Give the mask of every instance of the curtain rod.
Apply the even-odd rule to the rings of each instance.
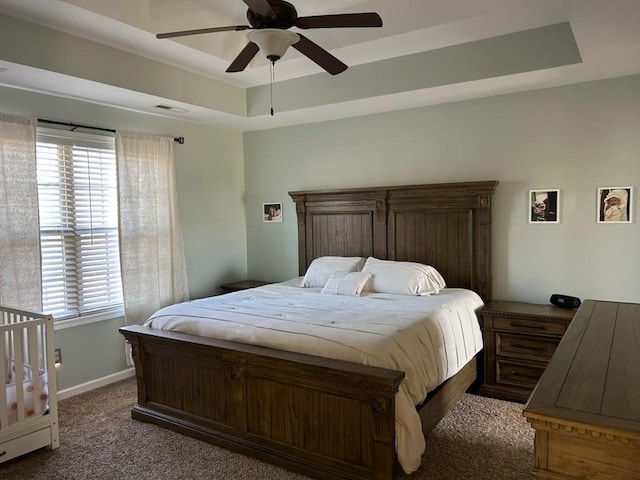
[[[78,128],[82,128],[95,130],[113,133],[117,132],[115,129],[111,129],[105,128],[67,122],[56,121],[44,119],[38,119],[38,122],[71,127]],[[184,137],[180,136],[181,137],[174,137],[173,141],[179,144],[184,144]]]

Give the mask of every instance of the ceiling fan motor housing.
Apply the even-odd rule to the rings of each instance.
[[[287,29],[293,26],[298,16],[296,9],[292,4],[283,0],[268,0],[268,2],[277,17],[273,18],[259,16],[250,9],[247,12],[247,19],[252,27],[256,29],[269,28]]]

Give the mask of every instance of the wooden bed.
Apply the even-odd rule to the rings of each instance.
[[[395,450],[395,395],[404,376],[402,372],[250,345],[128,325],[120,330],[132,347],[138,386],[138,399],[132,410],[132,418],[150,422],[322,479],[390,479],[399,471]],[[299,272],[302,276],[313,259],[325,255],[376,257],[382,259],[415,261],[432,265],[442,273],[449,287],[464,287],[478,292],[485,302],[491,300],[491,196],[498,182],[481,182],[290,192],[297,210]],[[438,388],[419,409],[425,434],[433,429],[451,406],[476,378],[476,363],[474,358],[457,374]]]

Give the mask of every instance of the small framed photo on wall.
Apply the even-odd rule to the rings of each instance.
[[[282,202],[273,202],[271,203],[263,203],[263,222],[270,223],[283,222],[282,207]]]
[[[559,223],[560,213],[560,189],[537,189],[535,190],[529,190],[529,223]]]
[[[597,219],[598,223],[631,223],[632,215],[631,209],[633,204],[632,199],[633,188],[630,186],[620,186],[618,187],[599,187],[597,191],[597,200],[598,204],[597,213]]]

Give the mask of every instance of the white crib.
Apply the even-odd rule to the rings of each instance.
[[[4,394],[0,394],[0,463],[42,447],[57,448],[59,444],[59,436],[53,332],[53,318],[49,315],[30,312],[0,306],[0,362],[5,363],[0,369],[0,389],[4,386]]]

